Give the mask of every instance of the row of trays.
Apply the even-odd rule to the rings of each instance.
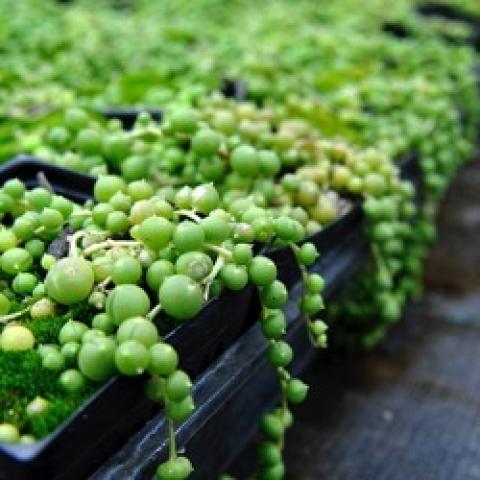
[[[258,328],[259,302],[252,286],[240,292],[226,292],[206,305],[196,318],[172,331],[165,339],[178,350],[182,367],[195,379],[193,392],[197,409],[190,420],[178,428],[179,444],[185,447],[197,468],[194,478],[214,478],[232,459],[250,437],[256,425],[256,419],[277,397],[275,378],[263,358],[267,345]],[[116,377],[104,385],[73,415],[50,435],[33,445],[0,445],[0,471],[5,479],[81,479],[93,474],[92,479],[145,479],[167,454],[163,412],[154,404],[146,399],[143,391],[145,378]],[[310,238],[322,254],[312,269],[325,277],[327,298],[339,287],[368,253],[367,245],[362,233],[363,218],[361,204],[357,202],[346,214]],[[0,185],[10,178],[19,177],[29,188],[47,183],[56,192],[80,203],[92,198],[94,178],[25,156],[20,156],[0,168]],[[296,305],[300,291],[300,272],[289,248],[281,248],[268,253],[277,264],[280,278],[292,288],[286,311],[289,321],[287,336],[296,352],[293,373],[299,373],[313,355]],[[399,164],[405,178],[419,178],[416,155],[408,155]]]
[[[432,16],[441,17],[450,20],[468,23],[475,27],[480,28],[480,15],[476,15],[461,9],[460,7],[438,2],[432,1],[423,3],[418,6],[418,12],[425,16]]]
[[[446,42],[456,44],[461,43],[465,43],[471,46],[477,50],[480,50],[480,15],[475,15],[452,5],[448,5],[443,3],[433,2],[426,2],[420,4],[417,8],[418,14],[424,17],[444,19],[448,21],[461,22],[471,27],[471,33],[467,38],[463,39],[452,38],[446,35],[443,37]],[[383,23],[382,27],[384,31],[400,39],[407,39],[413,35],[412,31],[409,29],[407,25],[399,21],[388,21]]]

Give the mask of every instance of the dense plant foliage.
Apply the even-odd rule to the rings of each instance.
[[[0,157],[4,159],[25,151],[58,165],[97,177],[92,200],[81,206],[49,190],[48,184],[29,190],[18,178],[7,181],[0,190],[0,322],[3,326],[0,336],[0,441],[32,443],[55,429],[104,382],[116,375],[149,375],[145,393],[165,408],[169,431],[170,456],[157,471],[159,480],[187,479],[194,467],[175,447],[175,425],[188,419],[195,409],[189,375],[180,368],[182,360],[163,337],[176,326],[189,321],[225,290],[239,291],[254,284],[261,304],[259,321],[268,344],[267,359],[278,375],[281,405],[262,417],[260,427],[266,439],[259,447],[258,479],[281,479],[286,474],[281,455],[287,428],[293,423],[291,407],[307,398],[308,386],[287,371],[294,353],[284,338],[289,323],[282,310],[289,294],[270,255],[279,248],[292,249],[302,276],[299,309],[314,346],[326,348],[328,327],[334,342],[354,348],[375,346],[392,323],[398,321],[407,300],[421,293],[422,262],[434,237],[436,207],[456,170],[473,155],[479,112],[475,50],[467,44],[473,29],[467,24],[419,16],[414,1],[337,1],[265,1],[259,16],[258,5],[246,1],[152,2],[75,2],[68,5],[46,2],[5,0],[0,7],[3,70],[0,79]],[[320,255],[314,243],[315,234],[347,212],[361,200],[372,260],[336,301],[324,306],[322,277],[309,271]],[[130,131],[117,120],[104,119],[102,108],[133,105],[143,110]],[[422,174],[420,192],[400,175],[400,166],[406,155],[416,155]],[[220,92],[227,79],[240,98],[228,98]],[[161,109],[163,119],[155,122],[148,112]],[[64,242],[65,252],[55,250],[58,239]]]

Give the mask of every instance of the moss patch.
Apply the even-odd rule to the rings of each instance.
[[[63,391],[58,382],[58,373],[52,372],[43,368],[41,364],[41,357],[35,350],[20,352],[0,352],[0,421],[13,423],[24,433],[31,433],[37,438],[41,438],[52,431],[78,408],[99,386],[87,382],[87,388],[80,394],[69,394]],[[50,402],[50,406],[45,413],[33,419],[28,418],[25,411],[26,405],[38,395],[42,396]]]

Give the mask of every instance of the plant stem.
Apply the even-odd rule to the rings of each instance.
[[[157,316],[160,311],[161,311],[162,307],[160,303],[158,303],[146,316],[147,319],[152,320]]]
[[[170,419],[168,418],[167,420],[168,426],[169,450],[169,459],[171,460],[176,458],[177,456],[176,445],[175,430],[175,426],[174,422]]]
[[[284,416],[288,410],[288,404],[285,392],[286,388],[286,383],[283,379],[281,382],[282,397],[281,402],[281,409]],[[279,444],[279,448],[283,451],[284,446],[285,442],[285,433],[283,433],[283,434],[280,438],[278,444]]]
[[[300,299],[300,304],[299,306],[301,315],[306,327],[310,343],[315,347],[319,347],[318,343],[313,336],[311,332],[311,328],[312,321],[310,317],[307,313],[302,312],[302,307]],[[307,279],[308,275],[308,271],[306,267],[297,260],[297,264],[301,272],[302,279],[301,292],[301,300],[305,293],[305,283]],[[292,243],[291,242],[290,247],[295,257],[297,252],[298,252],[299,248],[296,244]]]
[[[216,277],[225,264],[225,260],[223,256],[219,255],[216,260],[214,265],[210,273],[210,274],[201,282],[205,284],[204,297],[205,300],[208,300],[210,286],[212,282]]]
[[[161,129],[153,127],[145,127],[147,128],[143,128],[136,130],[135,130],[129,133],[129,136],[135,138],[140,138],[147,135],[162,136],[162,132]]]
[[[169,456],[169,460],[175,459],[177,456],[176,446],[175,429],[175,425],[173,421],[167,415],[167,426],[168,440]],[[166,410],[169,400],[166,394],[165,379],[162,378],[162,381],[160,385],[162,396],[164,399],[164,404]]]
[[[30,306],[22,310],[6,315],[0,317],[0,323],[6,324],[10,321],[22,316],[22,315],[26,313],[30,310]]]
[[[233,255],[231,251],[227,249],[217,245],[207,244],[209,243],[205,244],[204,243],[204,247],[215,252],[224,257],[228,259],[231,259]]]
[[[87,217],[92,215],[92,212],[88,210],[80,210],[76,212],[74,212],[69,216],[72,217],[83,217],[81,216]]]
[[[200,223],[202,220],[202,218],[197,215],[194,211],[186,210],[178,210],[176,213],[181,216],[187,217],[188,218],[196,222],[196,223]]]
[[[108,239],[104,241],[90,246],[83,251],[83,256],[87,257],[97,251],[117,246],[120,247],[133,247],[133,248],[141,246],[142,244],[141,242],[133,240],[116,240]]]
[[[101,291],[103,292],[112,280],[112,278],[113,277],[109,276],[102,281],[102,282],[97,285],[96,290]]]
[[[79,256],[77,243],[79,239],[86,235],[86,231],[80,230],[71,235],[68,240],[69,242],[69,253],[68,255],[72,257],[77,257]]]

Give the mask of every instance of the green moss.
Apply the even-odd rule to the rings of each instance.
[[[59,374],[43,368],[41,358],[36,350],[20,352],[6,352],[0,351],[0,422],[8,422],[14,424],[24,433],[31,433],[37,438],[41,438],[51,432],[64,421],[99,387],[88,382],[84,391],[78,395],[65,392],[58,383]],[[59,332],[62,327],[70,317],[90,324],[95,311],[85,302],[70,308],[69,316],[61,308],[57,315],[32,320],[27,314],[19,321],[31,330],[38,344],[57,344]],[[25,412],[27,406],[37,395],[49,400],[49,407],[45,413],[34,418],[28,418]],[[25,307],[13,298],[11,311],[17,311]],[[69,368],[76,365],[68,365]]]
[[[31,433],[37,438],[41,438],[53,430],[67,418],[95,391],[96,387],[92,384],[87,384],[87,388],[80,394],[69,394],[63,391],[58,382],[58,374],[42,368],[40,355],[34,350],[21,352],[0,352],[0,421],[11,422],[21,429],[22,433]],[[38,395],[50,401],[50,406],[44,414],[32,420],[27,417],[25,411],[26,405]]]
[[[60,330],[67,320],[65,317],[52,316],[36,319],[27,319],[22,323],[31,330],[37,342],[41,344],[50,343],[57,343]]]
[[[35,436],[35,438],[41,438],[45,436],[66,420],[88,397],[93,392],[92,388],[89,395],[75,396],[66,396],[59,398],[50,399],[50,404],[47,412],[43,415],[38,416],[30,420],[29,425],[29,432]]]

